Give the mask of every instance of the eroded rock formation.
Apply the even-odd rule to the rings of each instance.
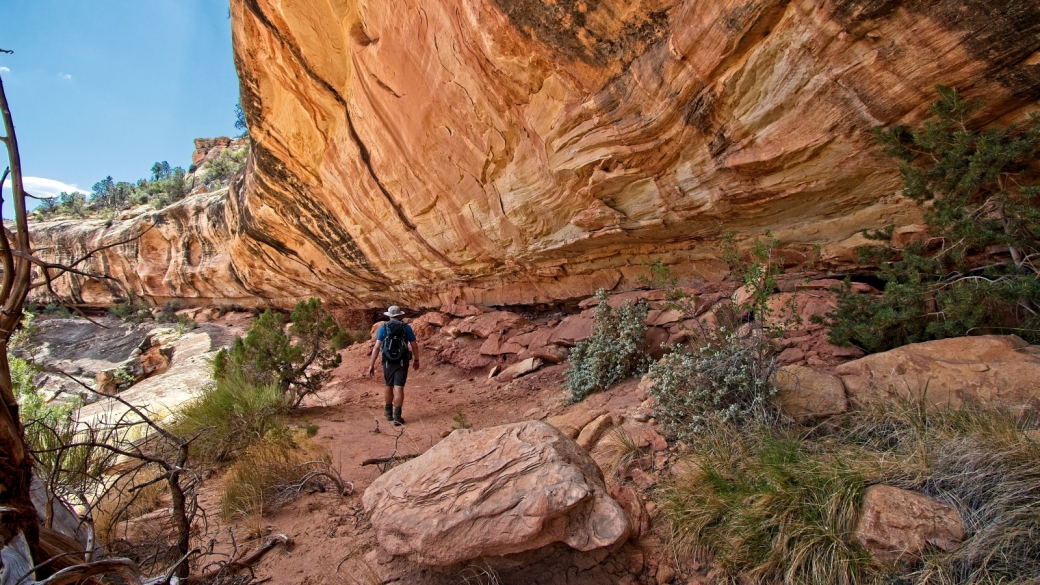
[[[457,430],[417,458],[395,467],[374,481],[366,490],[362,499],[382,548],[394,556],[403,556],[422,564],[446,566],[484,556],[500,556],[538,549],[560,541],[577,550],[587,551],[623,543],[631,529],[626,511],[611,499],[595,462],[573,441],[548,424],[538,421],[527,421],[478,430]]]
[[[645,259],[662,259],[686,277],[714,278],[725,270],[708,244],[725,228],[752,235],[770,229],[793,248],[819,243],[833,255],[860,228],[915,223],[916,213],[895,194],[900,186],[894,165],[875,148],[872,126],[918,122],[941,83],[988,102],[979,123],[1019,120],[1040,96],[1040,5],[1029,0],[600,0],[348,0],[343,2],[231,0],[235,53],[254,148],[248,170],[223,198],[190,200],[130,223],[51,227],[38,237],[37,245],[108,241],[157,225],[138,242],[109,250],[96,264],[158,299],[244,300],[285,305],[312,294],[351,305],[515,304],[574,297],[633,284]],[[82,281],[63,289],[84,302],[105,302],[106,287]]]

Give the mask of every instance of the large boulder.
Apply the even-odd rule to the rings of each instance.
[[[382,475],[366,489],[362,502],[369,515],[379,543],[390,554],[428,565],[449,565],[484,556],[499,556],[537,549],[559,541],[581,551],[610,546],[626,539],[631,530],[626,512],[609,495],[598,466],[575,442],[552,426],[535,420],[478,430],[458,430],[420,456]]]
[[[864,494],[861,514],[854,531],[854,538],[881,560],[888,563],[909,562],[919,557],[928,544],[944,550],[952,550],[965,536],[965,525],[955,509],[922,494],[885,485],[876,485],[867,489]]]
[[[841,377],[850,400],[856,406],[882,401],[911,399],[924,400],[931,406],[957,408],[965,407],[1004,408],[1017,412],[1040,409],[1040,346],[1031,346],[1019,337],[1011,335],[952,338],[909,345],[885,352],[871,355],[839,366],[835,371]]]
[[[778,391],[778,396],[782,412],[786,415],[801,423],[817,418],[843,413],[848,407],[844,386],[838,377],[806,367],[797,365],[787,365],[778,369],[772,380]]]

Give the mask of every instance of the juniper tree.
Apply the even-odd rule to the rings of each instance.
[[[333,319],[323,308],[320,299],[312,298],[296,304],[291,315],[291,324],[286,333],[286,321],[284,315],[270,311],[264,311],[251,326],[245,338],[236,338],[231,349],[219,351],[214,360],[214,378],[221,378],[237,376],[254,385],[276,384],[289,398],[291,408],[298,406],[306,395],[318,392],[331,375],[329,371],[340,364],[340,355],[331,348],[330,340],[340,331]]]
[[[990,333],[1015,333],[1034,342],[1040,340],[1040,271],[1037,261],[1040,250],[1040,177],[1035,160],[1040,149],[1040,114],[1033,112],[1025,124],[979,129],[971,118],[982,108],[982,102],[964,100],[955,90],[939,86],[939,99],[931,106],[932,116],[919,128],[874,129],[885,153],[897,159],[904,185],[903,194],[923,207],[929,239],[898,250],[884,244],[861,249],[861,261],[878,262],[878,276],[886,282],[881,298],[852,295],[847,286],[840,298],[837,312],[830,314],[831,340],[840,345],[856,344],[869,351],[879,351],[914,342],[963,335]],[[877,240],[890,239],[893,226],[866,235]]]

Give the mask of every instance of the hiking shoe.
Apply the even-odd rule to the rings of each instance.
[[[392,422],[394,419],[393,413],[393,409],[392,405],[385,405],[385,416],[386,420]]]
[[[394,407],[393,412],[393,422],[394,426],[401,426],[405,424],[405,422],[402,416],[402,409],[399,407]]]

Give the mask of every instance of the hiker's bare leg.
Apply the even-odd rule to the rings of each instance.
[[[391,386],[386,386],[384,392],[384,404],[388,405],[392,404],[397,405],[397,404],[394,400],[394,391],[395,387]]]
[[[403,406],[404,396],[404,386],[394,386],[392,389],[393,402],[393,406],[397,407],[399,408]]]

